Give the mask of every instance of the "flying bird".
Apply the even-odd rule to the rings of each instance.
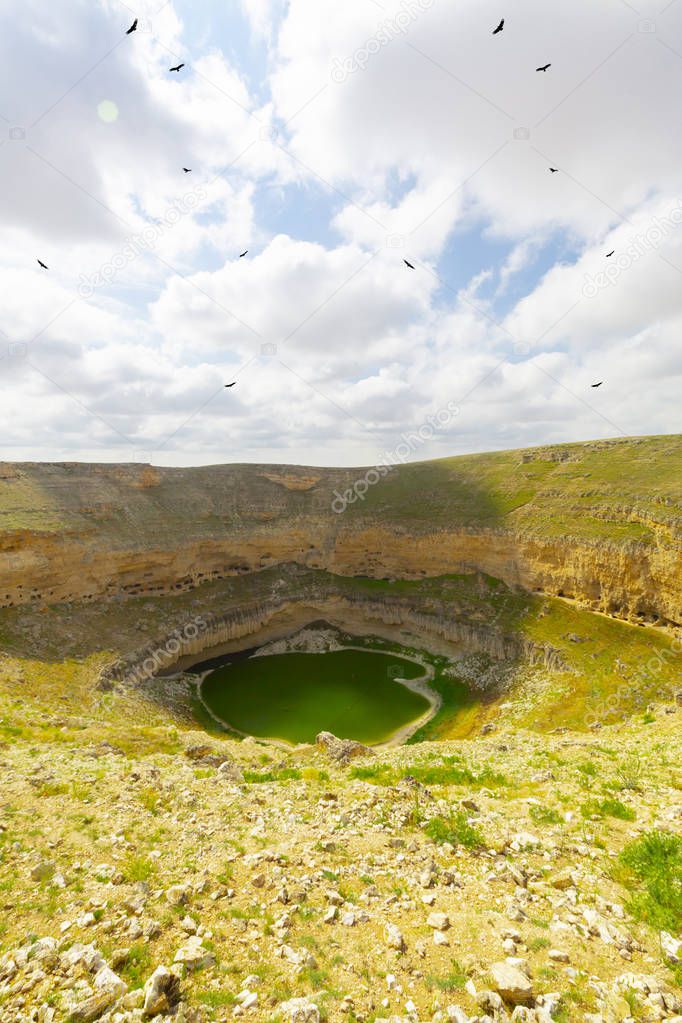
[[[225,388],[230,388],[236,385],[236,381],[233,382],[225,385],[224,384]]]
[[[550,167],[549,169],[551,173],[556,173],[558,172],[558,168],[556,168]]]
[[[407,267],[413,270],[415,269],[414,265],[410,263],[407,259],[404,259],[403,261]]]
[[[179,65],[169,68],[170,73],[171,72],[179,72],[185,65],[184,63],[180,63]]]
[[[136,18],[128,30],[127,29],[126,35],[128,35],[136,31],[138,26],[138,19]]]
[[[248,252],[248,250],[243,251],[245,252],[240,253],[239,258],[241,258],[245,257]]]
[[[546,65],[536,68],[536,72],[545,72],[552,66],[551,63],[546,64]]]
[[[600,382],[590,385],[593,387],[591,388],[597,388],[603,385],[603,381]]]
[[[44,269],[47,270],[50,268],[39,259],[37,259],[38,264]]]
[[[610,258],[611,257],[615,254],[615,250],[612,250],[610,253],[606,254],[606,258]]]
[[[492,34],[494,35],[499,33],[503,31],[505,22],[505,21],[504,17],[500,22],[499,24],[493,32]]]
[[[190,168],[183,167],[182,170],[183,168],[184,173],[191,173],[192,169]]]

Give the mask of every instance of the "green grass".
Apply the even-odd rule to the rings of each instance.
[[[140,943],[131,946],[125,963],[120,972],[123,977],[132,989],[139,988],[143,986],[152,968],[152,958],[151,951],[148,945]]]
[[[243,773],[245,782],[255,784],[296,780],[300,780],[302,776],[301,770],[294,768],[282,768],[280,769],[260,772],[246,769]]]
[[[463,811],[451,811],[447,817],[441,816],[432,817],[423,827],[424,832],[437,844],[449,843],[455,847],[460,845],[468,849],[475,849],[485,845],[485,840],[481,832],[468,822],[467,814]]]
[[[560,813],[551,808],[539,805],[531,805],[529,808],[529,815],[533,821],[539,824],[562,824],[564,819]]]
[[[428,975],[426,979],[427,986],[431,989],[435,989],[446,992],[449,992],[462,989],[465,985],[467,980],[467,973],[457,960],[453,960],[451,969],[445,976],[432,975]]]
[[[152,860],[141,854],[130,854],[124,862],[122,866],[122,872],[127,882],[148,881],[156,872],[156,866]]]
[[[581,805],[580,811],[583,817],[590,818],[595,816],[600,817],[606,816],[626,821],[633,821],[637,818],[635,812],[620,801],[613,798],[608,798],[601,801],[594,799],[589,800]]]
[[[416,764],[401,768],[397,768],[390,764],[381,762],[368,765],[359,765],[351,768],[349,777],[383,786],[393,786],[408,776],[425,785],[455,785],[477,787],[507,784],[505,776],[486,765],[478,769],[467,765],[457,756],[441,757],[440,762],[432,764]]]
[[[619,863],[622,869],[619,879],[626,882],[631,893],[627,907],[633,915],[658,929],[664,929],[675,935],[682,930],[682,837],[669,832],[654,830],[627,846],[620,855]]]

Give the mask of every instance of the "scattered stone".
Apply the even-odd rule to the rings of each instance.
[[[279,1010],[290,1023],[320,1023],[320,1011],[316,1004],[307,998],[301,997],[288,1000],[279,1006]]]

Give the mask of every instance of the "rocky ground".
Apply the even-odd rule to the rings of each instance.
[[[169,725],[145,726],[146,745],[117,744],[117,736],[77,742],[68,723],[36,737],[4,721],[6,741],[0,749],[3,785],[0,807],[0,1020],[4,1023],[142,1023],[208,1023],[239,1018],[300,1023],[389,1020],[520,1023],[682,1020],[682,709],[663,705],[638,721],[586,734],[563,732],[547,736],[503,727],[474,741],[430,743],[373,753],[329,737],[286,753],[253,740],[220,742],[196,730],[169,732]]]

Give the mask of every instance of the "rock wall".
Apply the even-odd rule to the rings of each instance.
[[[609,506],[614,518],[611,537],[595,539],[556,530],[560,506],[549,490],[536,496],[537,513],[524,517],[480,511],[492,503],[474,484],[429,462],[413,467],[415,478],[401,484],[405,466],[375,488],[365,504],[358,502],[341,515],[333,513],[333,497],[356,479],[360,471],[267,466],[220,466],[201,469],[161,469],[148,466],[92,466],[64,464],[0,466],[0,606],[174,593],[205,582],[289,562],[342,575],[407,578],[480,571],[527,590],[575,598],[591,608],[627,618],[682,623],[682,547],[675,501],[660,502],[660,521],[652,525],[645,543],[631,539],[634,508]],[[462,504],[477,499],[479,524],[462,524]],[[583,531],[605,513],[604,504],[578,524]],[[591,475],[589,487],[612,496],[608,482],[598,482]],[[508,472],[524,470],[528,464],[522,451]],[[420,480],[428,472],[430,491]],[[578,494],[577,510],[588,499]]]
[[[117,682],[135,684],[171,669],[184,659],[198,660],[200,655],[244,639],[253,638],[253,645],[260,643],[260,636],[277,619],[300,609],[308,623],[321,618],[343,626],[347,621],[346,612],[360,612],[364,621],[407,627],[421,637],[435,636],[459,645],[465,652],[484,652],[497,660],[525,659],[531,663],[544,663],[548,668],[565,669],[566,665],[557,651],[534,643],[519,634],[508,634],[501,630],[440,614],[431,614],[415,610],[408,601],[392,598],[379,601],[358,597],[323,596],[312,600],[296,600],[277,598],[215,615],[197,617],[113,663],[101,675],[101,686],[106,688]],[[303,624],[299,617],[296,628]]]
[[[480,571],[527,590],[574,598],[593,609],[629,618],[682,622],[682,552],[640,546],[547,539],[489,530],[441,531],[426,535],[375,527],[368,529],[342,529],[332,538],[324,527],[313,521],[308,528],[273,530],[237,534],[220,539],[179,542],[176,549],[153,548],[100,549],[95,539],[29,534],[4,538],[0,546],[0,607],[35,602],[48,604],[131,595],[172,593],[193,588],[205,581],[255,571],[276,564],[291,562],[344,575],[407,578]]]

